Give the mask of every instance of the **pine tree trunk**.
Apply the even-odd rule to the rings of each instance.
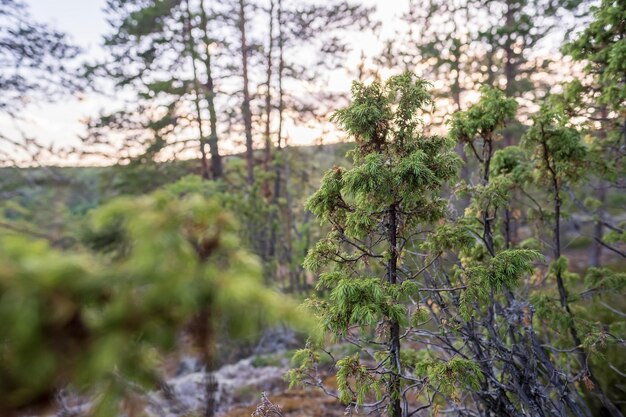
[[[238,28],[240,32],[242,67],[243,91],[243,96],[242,111],[245,133],[247,172],[247,181],[250,186],[254,181],[254,158],[252,132],[252,122],[249,87],[248,64],[248,48],[246,34],[246,25],[245,4],[244,0],[239,0],[239,19]]]
[[[284,192],[286,199],[286,204],[284,209],[285,215],[285,251],[283,261],[288,265],[290,282],[295,283],[295,287],[306,288],[306,283],[299,280],[300,274],[298,268],[294,268],[293,261],[293,236],[294,218],[292,209],[293,205],[291,193],[289,187],[291,176],[286,140],[283,140],[284,102],[284,98],[283,79],[285,66],[284,59],[284,45],[283,18],[282,0],[277,0],[278,45],[278,78],[277,82],[278,94],[278,115],[277,138],[277,153],[282,154],[282,158],[277,158],[275,165],[275,173],[274,196],[277,201],[282,194],[281,187],[282,181],[284,178]]]
[[[514,97],[515,93],[514,83],[518,70],[514,61],[514,41],[510,34],[506,38],[503,46],[505,58],[504,72],[506,84],[505,93],[507,97]],[[516,25],[515,16],[515,11],[513,7],[512,1],[507,1],[507,9],[505,14],[506,24],[507,27],[513,27]],[[504,141],[504,146],[512,146],[514,141],[513,133],[509,130],[505,130],[503,133]]]
[[[506,96],[511,98],[515,96],[515,79],[519,71],[518,64],[515,63],[514,41],[509,34],[506,39],[504,46],[505,60],[505,75],[506,83],[505,92]],[[512,242],[518,240],[518,224],[511,215],[511,209],[508,205],[505,209],[505,227],[507,231],[507,248],[511,246]],[[515,16],[515,12],[511,1],[507,2],[506,21],[506,26],[509,27],[516,25]],[[515,145],[515,140],[518,139],[511,130],[506,129],[503,133],[504,145],[506,147]],[[518,194],[517,189],[512,192]]]
[[[270,0],[269,15],[269,33],[267,59],[266,80],[265,111],[266,111],[265,117],[264,148],[264,158],[263,163],[265,172],[269,172],[271,160],[271,149],[272,145],[271,140],[271,124],[272,102],[271,90],[272,70],[272,59],[274,40],[273,34],[274,26],[274,0]],[[271,193],[269,181],[265,181],[264,186],[264,193],[266,198],[270,198]]]
[[[223,176],[223,170],[222,159],[219,150],[217,128],[217,118],[215,106],[215,99],[216,93],[213,78],[211,58],[210,47],[211,42],[208,31],[208,18],[204,4],[204,0],[200,0],[199,4],[202,30],[203,34],[203,42],[205,46],[205,52],[204,63],[206,75],[206,85],[205,98],[207,102],[207,106],[209,111],[210,133],[208,143],[211,156],[211,169],[212,177],[215,181]]]
[[[603,239],[603,222],[604,208],[606,205],[607,193],[606,184],[601,178],[598,182],[598,199],[601,203],[597,212],[598,218],[593,227],[593,238],[590,265],[594,267],[599,267],[601,264],[602,251],[603,247],[601,243]],[[601,128],[599,134],[599,139],[604,142],[607,138],[606,126],[605,125],[608,118],[608,110],[606,105],[603,105],[600,110],[601,124]]]
[[[602,251],[603,247],[601,243],[603,236],[603,216],[607,198],[606,191],[606,186],[603,180],[600,180],[598,186],[598,199],[601,203],[597,213],[598,219],[593,226],[593,236],[590,262],[590,266],[597,267],[601,266]]]
[[[205,367],[206,376],[205,383],[205,401],[206,407],[204,411],[204,417],[214,417],[217,409],[216,395],[218,391],[218,382],[213,373],[216,367],[215,340],[216,339],[213,319],[215,313],[209,304],[201,310],[192,320],[190,324],[190,331],[195,347],[199,353],[201,362]],[[205,263],[211,254],[201,245],[197,245],[196,248],[200,263]]]
[[[185,1],[187,17],[186,15],[185,29],[189,52],[191,58],[194,89],[194,102],[198,127],[201,158],[201,177],[206,180],[209,179],[209,172],[206,152],[205,149],[205,138],[203,128],[202,110],[200,103],[200,89],[201,89],[196,66],[197,53],[195,47],[192,31],[192,23],[193,19],[189,4],[189,0]]]
[[[265,138],[265,144],[263,166],[265,172],[269,174],[271,161],[271,124],[272,102],[271,88],[272,74],[272,66],[273,62],[272,58],[274,42],[273,29],[274,31],[274,0],[270,0],[270,5],[268,13],[269,17],[269,33],[267,59],[266,80],[265,111],[266,111],[265,130],[264,134]],[[269,227],[270,227],[267,258],[272,262],[276,259],[277,222],[278,218],[278,197],[274,191],[272,193],[270,179],[265,179],[263,185],[263,194],[266,199],[271,200],[271,205],[272,209]]]
[[[282,152],[282,147],[283,143],[282,138],[284,107],[283,75],[284,73],[284,41],[282,15],[282,0],[278,0],[277,20],[278,28],[278,50],[279,55],[278,70],[278,117],[277,140],[277,152]],[[281,168],[280,163],[278,160],[275,165],[276,171],[274,193],[277,199],[280,195],[281,175]]]
[[[569,305],[567,293],[563,279],[561,268],[557,268],[556,277],[560,300],[561,307],[565,310],[569,318],[569,330],[576,348],[580,364],[590,383],[586,385],[590,391],[594,392],[603,405],[609,412],[612,417],[623,417],[621,412],[605,394],[594,374],[588,361],[589,355],[582,346],[582,341],[580,337],[573,321],[574,317]],[[552,177],[555,219],[553,243],[554,247],[554,262],[558,261],[561,257],[560,225],[561,209],[562,201],[560,195],[560,185],[555,170],[551,165],[548,156],[547,144],[544,139],[543,143],[545,163]]]

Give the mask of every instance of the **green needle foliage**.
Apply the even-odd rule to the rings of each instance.
[[[626,172],[624,161],[626,149],[626,45],[626,8],[622,0],[602,0],[590,8],[593,19],[587,27],[578,34],[576,38],[562,48],[564,52],[583,65],[584,76],[566,85],[563,94],[558,97],[560,103],[570,116],[584,120],[589,135],[585,138],[597,169],[589,179],[596,190],[586,198],[594,203],[585,208],[595,219],[590,265],[598,268],[602,263],[602,252],[610,251],[626,259],[626,254],[617,248],[626,241],[623,225],[611,220],[610,212],[613,208],[610,201],[610,194],[622,194],[622,181]]]
[[[356,149],[351,152],[353,166],[349,168],[336,167],[325,174],[319,189],[308,201],[307,207],[332,229],[311,251],[305,262],[306,267],[315,271],[326,268],[318,283],[318,290],[329,292],[325,299],[309,301],[316,310],[324,329],[361,347],[364,358],[358,355],[341,359],[336,363],[340,399],[348,406],[362,406],[370,394],[376,401],[371,407],[386,408],[390,416],[403,416],[403,399],[413,387],[416,391],[422,384],[414,384],[415,379],[402,359],[400,335],[408,330],[412,315],[405,303],[420,291],[420,276],[403,267],[406,251],[426,232],[425,228],[441,220],[449,202],[441,197],[443,189],[455,176],[461,161],[454,151],[454,144],[444,137],[423,135],[420,115],[432,104],[427,82],[408,73],[390,78],[386,83],[353,84],[351,105],[334,113],[333,120],[356,140]],[[306,366],[312,363],[305,364],[291,373],[292,381],[306,381]],[[454,366],[447,377],[464,379]]]
[[[540,181],[547,181],[550,186],[562,187],[563,183],[570,183],[580,180],[588,170],[588,152],[582,141],[582,136],[580,132],[571,122],[569,117],[557,108],[552,107],[548,104],[543,106],[537,114],[533,116],[533,124],[524,136],[522,146],[530,151],[535,177]]]
[[[566,190],[584,179],[588,179],[593,172],[594,165],[588,147],[584,144],[582,135],[578,127],[574,125],[563,109],[548,102],[533,117],[533,124],[522,138],[522,147],[528,150],[530,163],[533,169],[532,181],[541,189],[545,190],[552,206],[551,219],[543,221],[552,235],[552,263],[547,277],[557,282],[561,317],[549,312],[544,313],[538,308],[538,314],[554,319],[555,326],[560,325],[565,333],[569,333],[575,347],[571,358],[578,358],[573,366],[579,367],[587,388],[602,404],[612,416],[621,416],[621,412],[609,397],[604,392],[593,366],[589,364],[589,348],[593,354],[598,352],[597,347],[598,334],[605,333],[596,322],[579,320],[572,305],[579,297],[571,295],[572,286],[576,284],[578,275],[569,271],[568,260],[563,256],[562,231],[562,222],[565,217]],[[615,286],[620,280],[620,275],[605,271]],[[594,275],[603,269],[590,268],[589,274]],[[544,309],[554,308],[544,302]],[[541,305],[541,297],[536,297],[537,302]],[[604,339],[611,339],[605,334]]]
[[[483,87],[480,100],[466,111],[454,114],[450,126],[450,137],[466,145],[469,156],[478,161],[478,172],[460,190],[469,194],[470,200],[464,216],[436,229],[421,246],[434,259],[442,259],[424,278],[431,290],[419,301],[426,306],[431,321],[437,324],[438,335],[433,331],[416,333],[417,340],[434,345],[451,362],[457,358],[469,359],[464,370],[478,369],[481,377],[477,379],[475,371],[466,376],[467,384],[452,391],[450,381],[439,377],[436,394],[429,399],[435,408],[445,406],[457,411],[461,416],[469,408],[484,409],[487,415],[510,416],[539,415],[588,415],[588,408],[574,393],[577,388],[566,378],[552,376],[564,373],[560,362],[547,355],[533,327],[534,306],[527,300],[528,278],[537,274],[537,261],[544,257],[534,249],[516,247],[509,228],[510,208],[516,191],[523,190],[532,178],[549,179],[545,171],[536,175],[535,159],[529,157],[527,148],[509,146],[496,150],[508,120],[515,116],[516,103],[497,90]],[[549,124],[557,136],[553,142],[566,141],[571,151],[561,150],[571,157],[581,155],[576,142],[580,137],[564,119],[560,125]],[[558,154],[559,167],[565,166],[564,155]],[[424,364],[428,365],[432,352],[427,352]],[[449,369],[439,366],[432,369]],[[435,374],[430,379],[436,382]]]
[[[49,403],[57,390],[69,383],[85,393],[96,393],[95,414],[103,416],[118,415],[117,400],[124,395],[124,388],[134,383],[150,388],[158,379],[156,371],[160,355],[174,349],[181,329],[187,326],[207,365],[211,365],[216,328],[227,329],[233,337],[249,337],[260,323],[295,319],[298,315],[292,303],[261,285],[260,266],[255,258],[241,248],[233,218],[221,208],[221,202],[195,193],[176,194],[178,188],[188,191],[188,186],[183,184],[142,197],[116,199],[91,214],[88,235],[96,253],[64,253],[50,248],[45,242],[9,235],[0,237],[0,321],[4,323],[0,341],[0,415],[10,415],[23,407]]]
[[[599,91],[599,103],[609,106],[613,110],[618,111],[622,110],[626,99],[625,79],[626,67],[626,27],[624,23],[626,19],[626,9],[622,0],[602,0],[600,4],[592,6],[594,20],[580,33],[576,39],[564,46],[563,51],[577,60],[586,62],[585,72],[594,76],[594,83]]]
[[[591,416],[595,401],[613,417],[622,415],[594,372],[603,352],[616,352],[624,328],[618,322],[604,326],[581,314],[581,296],[623,290],[624,275],[609,268],[591,268],[586,275],[587,290],[580,294],[575,291],[582,283],[579,275],[571,271],[562,252],[560,222],[567,217],[570,191],[598,166],[580,128],[554,96],[534,115],[520,146],[502,146],[500,141],[518,106],[497,89],[482,87],[479,102],[451,118],[449,140],[421,135],[419,116],[429,102],[424,82],[405,73],[384,83],[354,84],[352,104],[336,113],[334,119],[356,140],[352,168],[335,167],[325,174],[319,190],[309,199],[307,207],[331,230],[309,253],[304,266],[320,273],[317,288],[322,296],[308,300],[324,330],[359,349],[359,354],[337,358],[329,352],[337,371],[337,394],[322,386],[316,369],[323,364],[324,350],[312,345],[298,352],[290,382],[310,384],[336,396],[352,410],[361,407],[372,413],[385,409],[389,416],[413,415],[427,408],[436,416],[444,407],[449,413],[507,416]],[[470,197],[463,217],[456,218],[443,198],[459,164],[451,149],[455,141],[466,145],[467,156],[475,158],[478,170],[456,189]],[[537,228],[531,238],[521,242],[512,229],[513,209],[526,206],[528,222]],[[541,264],[547,257],[551,265]]]

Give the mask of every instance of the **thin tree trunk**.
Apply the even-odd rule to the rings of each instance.
[[[272,103],[271,87],[272,75],[272,66],[273,62],[272,58],[274,42],[273,29],[274,31],[274,9],[275,7],[274,0],[270,0],[269,15],[269,34],[267,59],[266,82],[265,110],[266,110],[265,130],[264,134],[265,140],[264,170],[267,174],[270,170],[271,158],[271,125]],[[270,233],[268,249],[268,259],[273,261],[276,257],[277,224],[278,216],[278,197],[276,194],[276,190],[272,193],[270,181],[265,179],[263,186],[263,194],[266,199],[271,199]],[[276,188],[276,182],[273,187]],[[280,265],[277,261],[275,264]]]
[[[272,58],[274,42],[273,29],[274,31],[274,0],[270,0],[269,17],[269,34],[267,60],[266,81],[266,85],[265,108],[266,112],[265,129],[264,135],[265,139],[264,171],[269,172],[271,160],[271,149],[272,145],[271,140],[271,124],[272,102],[271,90],[272,70]],[[264,194],[268,199],[271,193],[269,182],[266,181],[264,185]]]
[[[594,374],[588,361],[588,354],[582,346],[582,342],[574,323],[574,317],[569,305],[567,293],[563,279],[562,270],[560,267],[556,269],[556,277],[561,307],[565,310],[569,318],[569,330],[575,345],[581,366],[585,372],[590,384],[585,384],[590,391],[594,392],[603,405],[609,412],[612,417],[623,417],[621,412],[605,394]],[[555,218],[553,234],[554,256],[554,261],[558,262],[561,257],[560,224],[561,211],[562,201],[560,195],[561,189],[556,172],[550,163],[547,146],[545,139],[543,142],[544,161],[552,179]]]
[[[215,351],[214,346],[215,340],[214,329],[211,320],[212,315],[210,307],[206,307],[195,317],[191,324],[191,329],[195,347],[199,351],[201,363],[205,366],[205,404],[204,417],[214,417],[217,409],[216,396],[218,389],[218,383],[214,375],[215,367]]]
[[[593,224],[593,235],[590,265],[594,267],[598,267],[601,266],[602,260],[602,251],[603,247],[600,242],[603,240],[603,234],[604,230],[603,223],[603,209],[606,204],[607,197],[606,186],[603,180],[600,180],[598,186],[598,199],[601,203],[598,213],[599,219]]]
[[[601,177],[598,182],[598,199],[601,203],[597,213],[599,217],[595,223],[593,229],[593,237],[591,254],[590,265],[594,267],[599,267],[601,264],[602,251],[603,247],[600,242],[603,240],[603,223],[604,207],[606,206],[607,192],[606,185],[603,179]],[[606,141],[607,137],[605,122],[604,121],[608,119],[608,110],[605,104],[603,105],[600,110],[602,122],[599,137],[601,141]]]
[[[401,396],[401,368],[400,355],[401,351],[400,338],[400,327],[397,320],[391,320],[390,325],[390,329],[389,350],[391,357],[392,364],[390,369],[391,373],[388,388],[391,403],[389,413],[389,417],[402,417]],[[397,265],[398,261],[397,240],[397,208],[395,203],[389,207],[388,230],[388,234],[387,239],[389,247],[389,258],[387,266],[387,274],[388,282],[392,285],[397,285]]]
[[[483,227],[483,236],[486,247],[491,256],[495,256],[495,248],[493,240],[492,219],[492,215],[489,211],[489,207],[488,205],[482,215]],[[490,169],[490,165],[493,152],[493,146],[491,138],[484,138],[483,151],[483,156],[482,156],[484,168],[483,175],[483,185],[487,185],[489,183]],[[495,216],[495,209],[494,214]]]
[[[451,91],[456,111],[462,111],[461,98],[461,94],[462,90],[460,81],[461,77],[461,69],[460,60],[461,52],[459,48],[455,48],[453,51],[454,60],[452,62],[452,69],[456,70],[456,75],[454,79],[453,84],[451,87]],[[468,159],[464,149],[463,143],[459,142],[456,147],[455,150],[461,158],[463,162],[460,174],[461,179],[467,181],[469,184],[471,174],[468,165]],[[460,212],[462,213],[468,206],[470,202],[470,197],[467,195],[460,199]]]
[[[242,67],[243,89],[243,96],[242,111],[245,133],[247,171],[247,181],[250,186],[254,181],[254,158],[252,132],[252,122],[249,87],[248,66],[248,48],[246,34],[246,25],[245,4],[244,0],[239,0],[239,17],[238,28],[240,32]]]
[[[282,22],[282,0],[278,0],[277,20],[278,26],[278,47],[279,51],[278,76],[278,117],[279,115],[277,134],[277,152],[282,152],[282,142],[284,107],[283,75],[284,73],[284,38]],[[280,176],[281,172],[280,165],[280,161],[277,161],[276,166],[275,190],[274,191],[276,198],[278,198],[280,194]]]
[[[506,83],[505,92],[506,96],[512,98],[516,95],[515,86],[515,79],[519,71],[518,64],[514,63],[515,54],[514,49],[514,41],[509,34],[506,39],[504,49],[506,59],[505,66],[505,75]],[[516,220],[512,215],[511,206],[504,207],[505,213],[505,218],[507,233],[507,247],[511,246],[514,241],[518,241],[518,224]],[[513,7],[513,2],[507,1],[506,22],[507,27],[512,27],[516,24],[515,19],[515,11]],[[515,143],[515,139],[518,139],[511,130],[505,129],[503,136],[505,146],[513,146]],[[518,194],[517,190],[513,191],[514,196]]]
[[[197,54],[192,32],[192,26],[193,16],[189,4],[189,0],[185,0],[187,18],[186,20],[185,29],[189,52],[191,57],[192,69],[194,88],[194,102],[198,126],[201,158],[201,172],[202,178],[206,180],[209,179],[209,172],[207,158],[205,148],[205,138],[203,128],[202,110],[200,103],[200,91],[201,87],[199,82],[196,64]]]
[[[223,176],[223,168],[221,156],[219,152],[217,128],[217,118],[215,106],[215,99],[216,93],[213,79],[211,57],[210,47],[211,43],[208,31],[208,18],[204,4],[204,0],[200,0],[200,10],[201,24],[203,32],[203,42],[205,46],[205,52],[204,63],[206,75],[206,87],[205,98],[207,102],[207,106],[209,111],[210,133],[208,143],[211,156],[211,171],[213,179],[216,180]]]
[[[514,84],[518,69],[514,63],[514,41],[509,34],[506,38],[503,46],[505,58],[504,72],[506,84],[505,93],[507,97],[514,97],[515,93]],[[515,19],[515,12],[512,1],[507,1],[505,17],[507,27],[512,27],[516,24]],[[506,130],[503,133],[504,142],[505,146],[511,146],[514,144],[512,131]]]
[[[277,5],[278,43],[278,106],[277,149],[277,153],[281,154],[282,158],[277,158],[275,165],[276,174],[274,188],[274,196],[277,201],[282,194],[281,189],[281,178],[284,178],[284,193],[286,198],[285,213],[286,228],[285,235],[286,240],[285,247],[284,262],[289,266],[290,282],[297,283],[300,275],[293,264],[293,236],[294,218],[292,209],[293,205],[292,198],[289,188],[290,176],[290,172],[289,159],[287,153],[286,138],[283,142],[284,102],[283,78],[285,66],[284,61],[284,40],[282,6],[282,0],[278,0]],[[303,281],[302,285],[296,284],[296,286],[304,288],[307,287]]]
[[[205,393],[205,400],[206,408],[204,413],[204,417],[214,417],[216,409],[216,393],[218,389],[218,384],[213,372],[215,367],[214,338],[213,327],[211,321],[212,315],[209,307],[205,307],[194,320],[192,324],[192,333],[194,337],[196,346],[200,352],[201,360],[206,368]],[[188,21],[186,27],[190,51],[191,51],[195,93],[195,106],[197,114],[201,141],[202,165],[203,169],[202,176],[205,180],[209,178],[209,174],[204,147],[204,136],[202,126],[200,99],[199,91],[200,87],[197,75],[195,42],[193,41],[191,28],[192,16],[189,4],[189,0],[185,0]],[[198,247],[197,251],[201,262],[205,262],[210,254]]]

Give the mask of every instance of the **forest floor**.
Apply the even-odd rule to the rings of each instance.
[[[338,400],[319,391],[313,390],[291,389],[269,396],[269,400],[274,404],[280,407],[281,412],[284,417],[339,417],[345,415],[345,407],[340,404]],[[250,417],[257,407],[256,405],[235,407],[223,415],[223,417]]]

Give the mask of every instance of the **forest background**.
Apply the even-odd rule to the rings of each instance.
[[[0,411],[9,415],[50,408],[61,389],[71,382],[103,414],[113,415],[128,396],[130,382],[151,388],[163,381],[163,355],[189,350],[209,372],[246,355],[270,325],[286,323],[313,337],[294,359],[290,382],[323,389],[351,412],[361,407],[394,416],[454,412],[460,415],[622,415],[624,411],[624,324],[625,240],[624,153],[626,149],[626,7],[622,1],[539,0],[392,1],[394,8],[376,2],[261,0],[107,0],[103,5],[105,32],[96,53],[83,51],[61,28],[32,17],[27,1],[0,0],[0,320],[7,327],[0,341]],[[68,123],[41,114],[56,105],[75,111],[67,137],[58,137]],[[203,413],[215,412],[209,377]],[[321,369],[333,378],[328,389],[315,374]],[[356,345],[361,355],[326,347]],[[307,313],[295,306],[306,299]]]

